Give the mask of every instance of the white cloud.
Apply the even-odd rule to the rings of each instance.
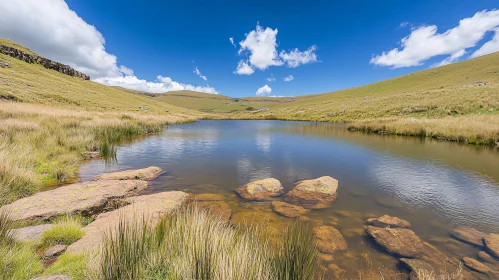
[[[195,69],[193,73],[194,73],[198,76],[205,81],[207,81],[207,77],[203,75],[202,74],[199,70],[198,67],[195,67]]]
[[[158,81],[150,82],[138,78],[134,75],[133,70],[124,66],[117,67],[117,57],[105,51],[105,40],[103,36],[94,26],[90,25],[69,8],[64,0],[25,0],[21,1],[11,0],[0,0],[0,37],[7,38],[27,47],[45,57],[71,66],[77,70],[91,76],[92,80],[108,85],[114,85],[151,92],[162,92],[181,89],[193,90],[211,93],[217,93],[213,87],[197,87],[192,85],[175,82],[166,77],[158,76]]]
[[[431,67],[436,67],[450,64],[457,61],[460,58],[466,54],[467,53],[464,49],[459,51],[458,51],[450,56],[446,58],[440,62],[432,65]]]
[[[269,82],[273,82],[277,80],[276,79],[273,75],[272,73],[271,76],[265,79]]]
[[[289,82],[293,80],[294,80],[294,79],[293,75],[289,75],[289,76],[283,78],[283,79],[285,82]]]
[[[120,72],[128,76],[132,76],[134,75],[134,71],[132,69],[125,67],[127,66],[121,65],[120,68]]]
[[[174,81],[169,77],[165,77],[161,76],[157,76],[157,81],[153,82],[147,81],[143,79],[140,79],[135,76],[126,76],[112,77],[100,78],[95,81],[106,85],[113,86],[118,86],[130,89],[155,93],[162,93],[172,91],[186,90],[209,93],[212,94],[218,94],[215,88],[208,86],[204,87],[200,86],[195,86],[188,84],[184,84]]]
[[[254,73],[254,69],[249,65],[247,61],[240,60],[236,69],[235,74],[244,75],[250,75]]]
[[[259,88],[256,92],[256,95],[259,96],[265,96],[270,95],[270,94],[272,90],[268,85],[264,85],[264,86]]]
[[[454,59],[465,50],[475,46],[484,36],[486,32],[491,31],[499,26],[499,10],[477,12],[473,17],[462,19],[457,27],[450,29],[443,33],[437,33],[437,26],[431,25],[412,29],[411,34],[400,41],[401,48],[395,48],[389,51],[373,57],[370,62],[372,64],[397,68],[415,66],[420,65],[427,60],[433,57],[441,55],[449,55],[448,61]],[[493,42],[486,47],[494,50]]]
[[[257,23],[256,29],[251,31],[245,35],[245,39],[239,43],[240,47],[238,54],[241,55],[245,53],[249,53],[249,59],[246,63],[247,65],[257,69],[264,70],[272,66],[279,66],[286,65],[289,67],[297,67],[302,64],[317,62],[317,57],[315,53],[317,47],[313,46],[303,52],[296,49],[289,52],[281,51],[279,54],[277,50],[278,45],[276,39],[278,32],[278,28],[274,29],[267,27],[265,29]],[[241,60],[238,66],[238,70],[241,66]]]
[[[303,64],[313,63],[314,62],[318,62],[317,57],[315,53],[316,49],[316,46],[311,46],[310,48],[303,52],[302,52],[297,49],[295,49],[289,52],[281,51],[280,55],[279,55],[286,64],[288,67],[295,68]]]
[[[231,36],[229,39],[229,40],[231,44],[235,47],[236,47],[235,42],[234,44],[234,40]]]
[[[471,57],[477,57],[499,51],[499,28],[495,30],[495,34],[491,41],[486,42],[483,46],[472,54]]]

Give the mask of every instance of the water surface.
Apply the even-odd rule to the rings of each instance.
[[[361,257],[372,261],[372,266],[383,266],[396,270],[396,259],[392,258],[375,248],[366,238],[353,232],[364,227],[363,222],[367,217],[387,214],[397,216],[410,222],[415,232],[423,239],[454,256],[471,256],[478,251],[474,248],[448,239],[448,229],[458,226],[470,226],[488,232],[499,232],[499,151],[493,148],[476,147],[416,138],[375,135],[348,131],[345,125],[324,123],[272,121],[199,121],[195,123],[171,126],[162,133],[119,147],[117,155],[117,162],[109,164],[102,161],[92,161],[82,167],[80,173],[82,180],[106,172],[133,168],[137,169],[153,165],[163,168],[167,173],[152,182],[149,192],[172,190],[183,190],[193,193],[219,193],[225,195],[234,212],[243,211],[263,211],[273,215],[269,203],[243,203],[234,193],[235,188],[251,181],[271,177],[279,179],[287,191],[298,181],[328,175],[339,180],[339,195],[332,208],[309,213],[309,217],[327,224],[333,224],[344,234],[349,246],[349,254],[340,261],[334,260],[353,275]]]

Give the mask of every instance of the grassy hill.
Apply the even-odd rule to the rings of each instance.
[[[157,94],[125,89],[120,88],[123,90],[132,93],[151,97],[158,101],[186,108],[204,112],[219,113],[249,112],[264,108],[270,108],[280,104],[296,101],[296,98],[251,97],[245,98],[233,98],[218,94],[210,94],[185,90],[162,93]]]

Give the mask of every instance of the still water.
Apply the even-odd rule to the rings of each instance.
[[[386,214],[399,217],[410,222],[414,231],[425,241],[454,257],[473,256],[479,251],[471,246],[449,240],[449,229],[459,226],[470,226],[486,232],[499,232],[499,151],[495,148],[475,147],[416,138],[376,135],[348,131],[345,125],[324,123],[269,121],[199,121],[195,123],[171,126],[161,134],[153,135],[119,147],[116,162],[90,161],[81,168],[80,177],[84,180],[101,173],[127,169],[136,169],[151,166],[158,166],[168,172],[152,182],[148,192],[182,190],[192,193],[217,193],[226,196],[233,211],[262,211],[274,216],[269,203],[243,203],[234,193],[234,189],[251,181],[271,177],[280,180],[287,192],[295,182],[330,175],[339,181],[338,197],[332,208],[310,212],[309,218],[335,225],[344,235],[349,247],[348,256],[334,262],[347,271],[347,277],[356,273],[361,259],[374,268],[382,266],[394,270],[399,269],[396,259],[389,256],[371,244],[358,230],[364,228],[364,221],[368,217]],[[287,219],[276,215],[276,219]]]

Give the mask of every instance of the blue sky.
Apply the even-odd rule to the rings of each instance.
[[[15,0],[0,0],[0,6],[5,11],[4,20],[21,18],[28,23],[6,25],[0,21],[0,36],[15,40],[42,54],[86,71],[99,82],[155,91],[184,88],[219,93],[235,97],[254,96],[259,88],[262,95],[295,96],[305,94],[326,92],[358,86],[429,68],[446,59],[445,63],[467,59],[484,46],[480,54],[499,50],[499,24],[498,1],[427,1],[250,1],[162,1],[66,0],[27,0],[20,3]],[[396,48],[402,51],[401,39],[412,34],[404,52],[396,52],[372,61],[373,57]],[[239,62],[248,65],[247,71],[236,72]],[[437,35],[457,27],[453,36]],[[472,18],[469,24],[459,24],[465,18]],[[62,43],[68,45],[63,49],[55,46]],[[434,24],[439,30],[431,33]],[[482,11],[486,12],[474,18],[475,14]],[[235,40],[233,46],[228,38]]]

